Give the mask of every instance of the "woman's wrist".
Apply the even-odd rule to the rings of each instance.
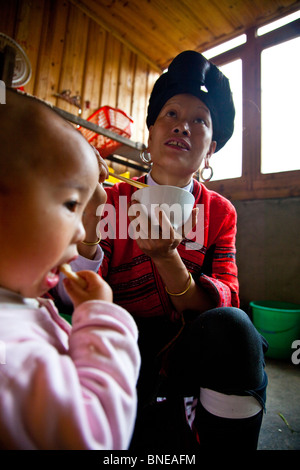
[[[175,297],[180,297],[187,293],[190,288],[192,284],[192,276],[190,272],[188,272],[189,276],[187,283],[187,287],[185,287],[185,289],[179,292],[173,293],[168,290],[167,286],[165,286],[165,289],[168,294],[169,295]]]
[[[85,240],[81,242],[83,245],[90,246],[95,246],[99,244],[101,240],[101,236],[95,241],[87,241]]]
[[[97,252],[97,250],[98,242],[97,244],[89,245],[82,243],[84,242],[79,242],[77,246],[78,251],[79,255],[80,255],[91,260],[94,259]]]
[[[171,252],[167,255],[153,260],[154,263],[160,275],[165,286],[166,292],[171,296],[173,292],[177,296],[182,295],[188,291],[191,286],[193,281],[191,275],[187,269],[180,256],[177,249]]]
[[[177,248],[175,248],[162,255],[161,253],[157,256],[151,256],[151,259],[158,269],[162,267],[181,264],[183,265],[183,263],[179,254],[177,250]]]
[[[176,249],[170,256],[154,261],[154,263],[159,273],[168,295],[173,305],[178,312],[182,312],[186,310],[193,310],[200,313],[214,307],[214,304],[210,296],[204,289],[197,285],[192,275],[187,268]]]
[[[101,240],[101,234],[97,233],[96,225],[93,223],[88,226],[88,228],[85,224],[85,232],[86,232],[84,240],[78,243],[78,246],[77,246],[79,254],[84,257],[90,259],[94,259],[95,256],[97,251],[97,247]]]

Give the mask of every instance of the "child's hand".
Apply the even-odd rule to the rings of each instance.
[[[65,288],[73,303],[75,308],[82,303],[89,300],[102,300],[112,302],[113,298],[112,290],[108,284],[97,274],[91,271],[81,271],[77,273],[79,277],[86,281],[86,286],[84,289],[77,281],[67,278],[63,280]]]

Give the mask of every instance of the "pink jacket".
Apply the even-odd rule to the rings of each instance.
[[[136,411],[136,385],[140,364],[140,359],[137,343],[137,328],[131,316],[122,308],[104,301],[91,301],[83,303],[73,312],[72,327],[60,317],[52,301],[44,299],[25,299],[8,290],[0,289],[0,338],[2,357],[0,364],[0,448],[5,449],[126,449],[129,445],[134,426]]]

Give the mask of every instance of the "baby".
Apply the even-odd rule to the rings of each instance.
[[[72,318],[72,326],[61,317],[52,301],[41,297],[58,284],[60,267],[75,260],[78,256],[77,244],[87,238],[82,221],[83,213],[93,195],[102,191],[103,203],[106,195],[99,185],[99,166],[94,151],[77,130],[53,111],[50,107],[34,98],[7,89],[6,104],[0,106],[0,215],[1,219],[0,238],[1,253],[0,270],[0,341],[5,347],[5,363],[0,363],[0,449],[127,449],[131,438],[136,414],[136,383],[140,364],[136,326],[128,312],[114,304],[110,287],[101,277],[90,271],[83,271],[78,274],[83,282],[66,278],[63,282],[75,308]],[[106,176],[102,170],[100,181]]]

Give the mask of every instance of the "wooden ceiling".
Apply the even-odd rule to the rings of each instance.
[[[283,16],[300,8],[300,0],[70,0],[95,21],[142,57],[154,67],[163,70],[176,55],[183,50],[192,49],[202,52],[244,32],[252,26],[264,24],[275,18]]]

